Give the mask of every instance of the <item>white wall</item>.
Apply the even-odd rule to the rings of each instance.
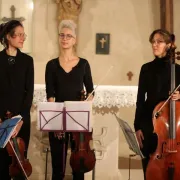
[[[83,6],[79,21],[78,55],[88,59],[91,65],[94,82],[96,85],[111,65],[115,65],[111,74],[106,78],[102,84],[125,85],[137,85],[140,66],[153,58],[148,40],[150,34],[155,28],[159,28],[159,20],[160,16],[158,11],[159,9],[159,4],[157,0],[83,0]],[[33,56],[35,61],[36,75],[35,77],[36,83],[44,83],[44,71],[46,62],[52,58],[58,56],[57,24],[56,20],[57,16],[56,11],[58,10],[54,0],[35,0],[34,13],[34,20]],[[95,37],[96,33],[110,33],[111,37],[110,51],[110,55],[95,55]],[[128,71],[133,71],[134,76],[132,81],[128,81],[127,74]]]

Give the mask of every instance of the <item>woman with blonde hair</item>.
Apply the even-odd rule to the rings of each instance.
[[[49,61],[46,66],[45,80],[46,82],[46,90],[47,98],[48,102],[53,102],[76,101],[80,100],[80,94],[83,89],[83,86],[85,86],[87,94],[90,94],[93,90],[93,83],[92,79],[90,66],[87,60],[84,59],[77,56],[75,52],[75,48],[77,35],[76,30],[76,25],[73,21],[69,20],[64,20],[60,23],[59,30],[59,35],[60,55],[56,58]],[[49,132],[49,139],[51,151],[52,163],[52,180],[63,180],[65,172],[66,160],[68,143],[70,139],[72,145],[73,143],[72,137],[71,133],[64,133],[66,134],[59,133]],[[73,180],[84,180],[84,173],[73,172]],[[73,150],[73,146],[71,147]]]

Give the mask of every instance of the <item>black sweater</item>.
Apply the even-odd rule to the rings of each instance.
[[[152,113],[155,107],[159,102],[164,100],[168,98],[169,93],[170,89],[170,64],[167,58],[165,57],[163,58],[155,58],[155,60],[151,62],[144,64],[141,68],[139,79],[138,91],[137,98],[136,109],[134,125],[135,131],[139,130],[140,129],[145,131],[152,132],[153,128],[152,119]],[[180,65],[176,64],[176,85],[177,87],[180,83]]]
[[[75,101],[80,100],[80,93],[83,88],[84,84],[86,89],[87,93],[91,93],[93,90],[93,83],[92,79],[90,66],[87,60],[80,58],[80,59],[77,65],[68,73],[67,74],[61,66],[60,66],[58,58],[51,60],[47,63],[46,68],[45,76],[46,86],[47,99],[51,97],[55,97],[55,101],[58,102],[71,101]]]
[[[3,118],[6,112],[9,111],[13,113],[15,115],[20,114],[22,115],[27,112],[30,112],[30,108],[32,103],[33,98],[34,84],[34,68],[33,61],[32,57],[29,56],[23,53],[18,49],[17,54],[15,57],[15,63],[13,64],[9,64],[8,61],[9,55],[7,55],[5,48],[4,50],[0,52],[0,117]]]

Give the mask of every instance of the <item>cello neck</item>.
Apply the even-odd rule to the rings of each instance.
[[[169,119],[170,117],[169,122],[169,138],[172,139],[176,139],[176,116],[175,118],[176,112],[176,106],[175,108],[176,102],[172,100],[170,100],[170,108],[169,112],[170,114]],[[170,66],[171,72],[170,70],[171,74],[170,74],[171,76],[171,84],[170,86],[171,92],[175,89],[176,85],[175,68],[175,48],[172,48],[170,51],[170,56],[169,54],[170,60]]]

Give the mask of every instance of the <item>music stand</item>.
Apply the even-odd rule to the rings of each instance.
[[[40,131],[44,131],[51,132],[49,131],[57,132],[55,131],[62,132],[90,132],[91,130],[91,126],[90,122],[91,116],[92,106],[92,102],[88,101],[71,101],[62,103],[52,102],[42,102],[38,104],[38,113],[37,111],[38,118],[37,116],[38,122],[38,127]]]
[[[37,113],[38,117],[37,116],[38,122],[38,127],[40,131],[53,132],[90,132],[91,130],[91,123],[90,123],[92,108],[92,102],[90,101],[68,101],[63,103],[53,102],[40,102],[38,105]],[[48,152],[52,150],[47,149],[46,152],[46,158],[45,175],[45,179],[47,179],[47,162]],[[63,148],[65,154],[65,142]],[[65,159],[62,160],[65,162]],[[65,165],[64,168],[64,172],[65,170]]]
[[[22,118],[20,115],[19,116],[15,116],[10,119],[8,119],[1,123],[0,128],[0,148],[4,148],[10,139],[13,132],[17,124]]]
[[[130,180],[130,171],[131,165],[130,167],[131,163],[131,157],[133,157],[137,155],[138,155],[143,159],[144,157],[141,151],[140,150],[137,140],[134,134],[134,133],[131,128],[126,121],[123,120],[118,117],[117,116],[115,113],[113,113],[115,116],[121,128],[127,142],[129,146],[129,149],[133,151],[134,153],[135,154],[130,154],[129,157],[129,180]]]

